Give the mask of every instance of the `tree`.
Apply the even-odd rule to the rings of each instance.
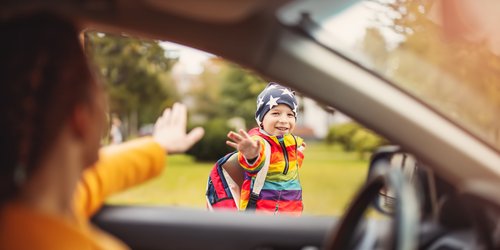
[[[247,128],[257,125],[254,118],[256,107],[256,99],[259,93],[263,90],[267,83],[256,75],[251,72],[231,63],[217,59],[212,61],[213,64],[216,64],[217,70],[206,70],[202,76],[200,76],[202,84],[194,87],[191,93],[195,96],[196,108],[195,112],[205,114],[207,120],[217,118],[229,119],[235,117],[240,117],[244,119]]]
[[[153,122],[164,108],[171,105],[179,98],[174,84],[170,76],[170,70],[177,60],[176,58],[169,58],[165,56],[165,51],[156,41],[139,39],[130,37],[89,32],[85,34],[87,48],[99,70],[109,94],[110,112],[116,113],[129,123],[129,132],[135,134],[139,125]]]
[[[255,116],[256,106],[256,101],[258,94],[266,87],[266,82],[251,72],[240,68],[234,65],[230,65],[226,80],[222,82],[221,91],[221,97],[220,102],[218,105],[221,111],[226,114],[230,114],[233,116],[242,117],[245,121],[247,128],[256,126]]]
[[[250,72],[235,65],[227,62],[219,58],[213,58],[206,64],[204,73],[200,76],[199,83],[194,85],[191,90],[191,94],[194,98],[195,103],[193,113],[199,114],[203,114],[203,119],[197,121],[197,123],[202,123],[205,128],[206,133],[203,139],[188,152],[198,160],[209,161],[214,161],[234,149],[226,147],[227,133],[231,130],[237,129],[228,124],[229,120],[235,117],[240,117],[244,119],[246,128],[256,126],[256,122],[254,118],[256,107],[256,101],[257,95],[266,87],[266,82]]]

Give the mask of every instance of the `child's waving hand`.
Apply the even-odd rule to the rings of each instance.
[[[259,145],[260,145],[258,141],[254,139],[243,130],[241,128],[238,133],[231,131],[229,132],[227,136],[231,141],[226,141],[226,144],[236,149],[243,154],[246,159],[249,160],[254,159],[258,157],[260,148]]]

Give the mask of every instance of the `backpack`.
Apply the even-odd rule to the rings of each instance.
[[[240,190],[244,178],[245,172],[239,165],[237,151],[234,151],[219,159],[214,165],[209,175],[205,194],[207,201],[207,207],[209,211],[220,210],[239,210]],[[251,210],[255,209],[257,200],[266,178],[270,160],[270,145],[266,140],[266,145],[265,152],[267,156],[263,167],[258,172],[250,195],[250,199],[246,209]]]

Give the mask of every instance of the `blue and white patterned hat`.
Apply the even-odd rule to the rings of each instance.
[[[297,116],[297,111],[298,103],[295,97],[295,92],[288,88],[273,82],[270,82],[266,87],[259,95],[257,99],[257,107],[255,115],[255,118],[260,128],[263,119],[266,113],[271,109],[279,104],[285,104],[289,106],[292,110],[296,118]]]

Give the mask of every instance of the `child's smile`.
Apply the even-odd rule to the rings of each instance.
[[[288,132],[289,129],[286,127],[275,127],[276,129],[284,133]]]

